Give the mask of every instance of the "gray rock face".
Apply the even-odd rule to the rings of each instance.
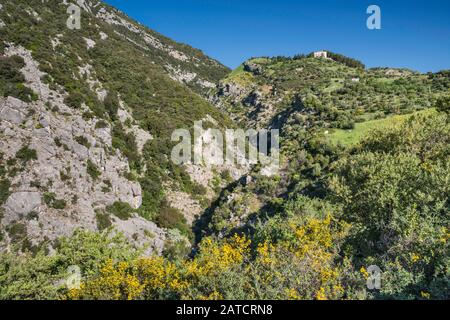
[[[7,213],[8,212],[14,213],[18,217],[22,216],[31,212],[39,210],[41,203],[41,196],[39,192],[21,191],[23,192],[16,192],[11,195],[7,200],[5,205],[7,209]]]
[[[128,161],[119,151],[111,148],[112,140],[110,127],[96,128],[97,119],[85,120],[82,115],[84,111],[71,109],[64,102],[65,95],[52,90],[40,80],[43,74],[39,71],[37,62],[32,59],[31,53],[23,48],[10,45],[5,51],[7,56],[18,55],[24,59],[26,66],[21,70],[26,80],[26,85],[38,94],[38,100],[31,103],[26,103],[12,97],[0,98],[0,152],[6,160],[15,158],[18,150],[25,146],[36,151],[37,159],[32,159],[11,178],[10,196],[2,207],[3,217],[0,221],[0,229],[14,221],[26,224],[28,238],[34,246],[46,240],[52,241],[62,236],[71,235],[75,229],[97,230],[97,213],[118,201],[125,202],[135,209],[142,205],[142,190],[139,184],[125,178],[124,174],[130,171]],[[116,231],[123,233],[130,241],[138,246],[147,246],[146,254],[160,253],[163,247],[166,232],[153,223],[137,216],[124,221],[110,217]],[[100,175],[95,178],[91,176],[88,167],[88,161],[95,166]],[[78,137],[84,137],[89,144],[80,144]],[[45,104],[57,107],[51,111]],[[4,241],[10,241],[7,233]]]
[[[96,16],[108,24],[119,27],[132,33],[139,36],[142,40],[142,42],[138,42],[124,34],[115,30],[114,32],[118,35],[126,39],[132,44],[144,50],[156,49],[165,55],[166,54],[174,61],[165,65],[165,68],[169,76],[173,79],[181,83],[188,83],[196,84],[206,89],[212,88],[216,85],[206,79],[202,79],[196,72],[185,70],[182,67],[177,61],[182,62],[188,62],[197,67],[206,66],[196,57],[191,57],[187,54],[174,48],[172,45],[168,45],[164,43],[140,26],[131,23],[125,19],[114,9],[101,8],[97,13]],[[218,64],[214,61],[209,61],[210,64]],[[106,34],[102,34],[101,39],[105,38]]]
[[[233,119],[239,122],[243,116],[246,120],[246,126],[252,128],[266,128],[270,126],[270,121],[273,119],[277,112],[276,104],[280,102],[275,94],[276,88],[269,86],[260,86],[256,83],[244,86],[232,81],[223,81],[219,84],[217,92],[214,96],[210,97],[210,102],[220,109],[225,111],[229,110],[230,105],[243,107],[245,115],[229,114]],[[248,61],[243,69],[256,74],[262,71],[261,67]]]
[[[262,74],[263,69],[261,68],[263,67],[255,63],[249,62],[245,62],[244,65],[244,70],[248,72],[250,72],[256,75],[258,75]]]
[[[244,90],[243,88],[242,88],[238,85],[234,83],[226,83],[226,84],[219,87],[219,90],[220,94],[226,97],[229,96],[238,96],[242,94]]]
[[[126,109],[125,103],[121,100],[120,99],[120,104],[121,108],[119,108],[118,113],[118,115],[119,119],[124,126],[127,133],[131,133],[135,136],[137,147],[139,152],[142,153],[144,146],[148,141],[153,139],[153,136],[149,133],[141,128],[137,125],[132,125],[129,127],[125,124],[127,120],[131,120],[131,123],[133,119],[131,115]]]
[[[152,222],[150,222],[141,217],[136,216],[133,218],[125,221],[115,218],[114,224],[116,225],[117,230],[121,232],[129,239],[133,239],[134,243],[139,247],[143,247],[145,251],[144,254],[149,255],[154,253],[161,254],[162,250],[164,246],[164,241],[166,237],[165,231],[159,228]]]
[[[18,99],[11,97],[7,97],[0,105],[0,120],[9,122],[12,124],[20,125],[25,119],[25,114],[27,110],[27,104]]]

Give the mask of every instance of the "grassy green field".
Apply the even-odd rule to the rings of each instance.
[[[398,125],[400,125],[413,115],[418,114],[427,114],[435,111],[432,109],[426,109],[411,114],[390,116],[383,119],[373,120],[355,124],[355,128],[352,130],[342,130],[338,129],[334,131],[328,135],[328,141],[333,144],[341,144],[345,146],[350,146],[355,144],[359,142],[364,136],[368,134],[373,130],[386,128]]]
[[[225,81],[231,81],[241,86],[245,87],[251,85],[253,82],[253,76],[251,73],[247,72],[244,71],[244,65],[240,65],[239,67],[235,69],[229,74],[227,76],[224,80]]]

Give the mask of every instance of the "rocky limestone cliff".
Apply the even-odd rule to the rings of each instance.
[[[218,183],[213,179],[223,170],[199,167],[173,168],[168,164],[170,135],[176,127],[191,127],[193,121],[205,119],[221,127],[230,121],[203,98],[229,70],[218,62],[204,55],[201,51],[167,38],[131,19],[120,11],[100,1],[93,0],[79,1],[73,0],[38,2],[19,0],[14,3],[0,0],[0,67],[12,72],[0,77],[0,208],[0,247],[11,250],[13,245],[25,243],[27,247],[52,246],[60,236],[70,234],[77,228],[99,230],[111,227],[124,234],[137,246],[148,245],[147,253],[161,253],[167,236],[173,242],[176,229],[186,219],[185,233],[174,238],[185,241],[193,222],[214,198],[218,185],[225,185],[224,181]],[[71,4],[81,7],[81,29],[72,30],[65,25],[69,15],[66,11]],[[24,59],[24,65],[19,72],[23,79],[9,69],[16,56]],[[178,209],[177,221],[169,225],[165,222],[175,220],[158,216],[166,210]],[[205,193],[200,195],[193,191],[198,186],[205,187]],[[171,171],[185,171],[182,179]],[[204,178],[194,173],[209,171]],[[19,34],[16,30],[30,30]]]
[[[129,171],[128,161],[119,151],[112,148],[110,126],[99,126],[99,119],[94,118],[87,120],[83,118],[83,110],[74,110],[64,103],[65,94],[51,89],[40,80],[43,74],[29,52],[21,47],[10,45],[5,52],[7,56],[21,56],[27,65],[21,70],[26,80],[25,85],[38,94],[38,101],[27,103],[12,97],[0,98],[0,150],[9,172],[13,170],[12,159],[16,159],[18,151],[24,148],[35,151],[37,157],[28,162],[14,174],[10,174],[10,195],[2,206],[3,216],[0,223],[4,226],[21,225],[25,226],[26,237],[33,247],[45,242],[51,246],[52,241],[63,235],[69,235],[78,227],[96,231],[99,227],[98,215],[105,212],[105,208],[117,202],[127,203],[133,208],[138,208],[142,203],[141,187],[138,183],[129,181],[125,176]],[[134,214],[130,219],[123,220],[113,215],[108,216],[112,225],[116,230],[121,232],[137,245],[142,246],[146,245],[148,254],[154,251],[161,252],[165,236],[165,232],[153,223]],[[9,247],[11,236],[7,233],[2,245]]]
[[[202,94],[206,94],[211,88],[215,88],[217,81],[226,74],[229,70],[217,61],[205,56],[199,51],[193,49],[186,45],[180,45],[162,36],[140,24],[130,20],[127,16],[120,11],[111,7],[103,6],[96,12],[96,17],[100,19],[113,27],[115,33],[146,52],[148,51],[157,50],[159,57],[166,57],[163,65],[166,71],[172,79],[187,85],[194,90]],[[88,9],[96,7],[95,2],[88,1],[86,10],[93,12],[95,9]],[[205,70],[212,70],[209,75],[205,74]]]

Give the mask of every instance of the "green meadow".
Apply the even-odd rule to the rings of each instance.
[[[335,145],[340,144],[345,146],[349,146],[357,144],[362,138],[374,130],[386,128],[394,126],[400,125],[410,118],[411,116],[419,114],[429,114],[436,111],[433,109],[426,109],[409,114],[388,116],[388,117],[381,119],[367,121],[355,124],[355,128],[351,130],[347,130],[339,129],[333,130],[328,136],[328,141]]]

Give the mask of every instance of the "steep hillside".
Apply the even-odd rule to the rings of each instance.
[[[205,56],[202,52],[187,45],[178,43],[131,20],[118,10],[108,6],[102,7],[95,6],[95,1],[91,2],[87,1],[87,10],[96,11],[96,17],[100,19],[111,26],[115,34],[121,37],[142,50],[146,56],[152,60],[157,65],[161,66],[171,78],[181,83],[184,83],[197,92],[203,94],[207,94],[208,90],[215,87],[218,80],[222,79],[229,71],[227,67],[224,66],[217,61]]]
[[[24,243],[24,248],[36,248],[53,244],[58,237],[70,234],[75,228],[84,227],[90,230],[100,230],[112,226],[125,233],[132,242],[138,245],[150,244],[150,251],[162,252],[166,230],[176,239],[191,237],[190,225],[196,214],[200,214],[213,194],[208,184],[212,177],[194,182],[195,172],[203,168],[182,168],[169,161],[172,131],[177,128],[191,128],[195,120],[208,120],[209,125],[231,126],[231,121],[202,98],[228,70],[218,62],[203,55],[200,51],[166,38],[133,21],[117,10],[97,1],[81,2],[81,28],[72,30],[67,27],[69,5],[77,1],[36,1],[1,1],[0,18],[0,98],[1,174],[2,246],[8,249],[10,244]]]
[[[125,177],[130,173],[129,162],[123,154],[112,147],[111,126],[104,121],[94,118],[86,120],[83,116],[83,109],[75,110],[64,104],[64,96],[40,81],[41,74],[29,51],[20,47],[9,46],[5,51],[6,57],[22,57],[24,61],[23,71],[25,83],[33,92],[37,92],[36,101],[27,103],[14,97],[0,98],[0,130],[1,134],[0,151],[2,158],[2,184],[10,187],[4,189],[2,223],[4,228],[6,244],[20,245],[22,250],[36,248],[43,243],[55,241],[60,236],[72,234],[75,229],[81,227],[91,230],[101,230],[113,225],[133,240],[142,245],[152,242],[153,248],[161,252],[165,233],[150,222],[130,213],[142,205],[142,191],[139,183],[130,181]],[[130,217],[108,216],[107,207],[120,204],[129,208]],[[151,241],[145,236],[145,232],[156,235]]]
[[[426,74],[389,68],[363,69],[360,63],[338,55],[336,60],[306,56],[251,59],[221,81],[213,101],[243,126],[257,128],[281,128],[281,167],[277,176],[266,178],[255,167],[243,181],[229,185],[199,223],[200,227],[213,238],[230,239],[236,234],[245,235],[251,243],[255,257],[250,264],[257,272],[245,272],[246,262],[238,267],[244,275],[234,275],[247,283],[267,270],[270,277],[278,272],[277,281],[266,283],[263,292],[249,290],[246,294],[261,294],[266,298],[283,297],[282,288],[291,293],[290,299],[365,298],[423,299],[448,297],[448,275],[450,200],[449,178],[450,140],[448,110],[450,89],[448,71]],[[371,265],[377,266],[382,274],[381,290],[371,291],[356,283],[370,275],[366,269]],[[238,293],[221,284],[220,288],[230,296]]]
[[[81,29],[67,28],[68,8],[74,1],[0,0],[0,299],[412,299],[450,299],[450,72],[423,74],[404,69],[379,68],[367,70],[360,61],[329,52],[327,57],[302,56],[249,59],[233,72],[189,46],[176,43],[131,20],[122,13],[98,1],[75,1],[81,8]],[[202,120],[205,128],[281,129],[280,165],[276,173],[268,176],[261,161],[255,164],[208,166],[204,164],[176,165],[171,159],[173,130],[181,128],[192,132],[195,121]],[[382,285],[375,291],[366,286],[369,276],[382,276]],[[74,265],[80,273],[80,286],[68,284]],[[216,151],[211,134],[205,147]],[[256,141],[247,151],[260,147]]]
[[[404,69],[376,68],[367,70],[361,62],[341,55],[328,52],[328,58],[300,55],[293,57],[253,58],[245,62],[221,81],[211,99],[218,108],[226,112],[244,128],[276,128],[281,130],[282,166],[278,179],[267,179],[253,172],[248,184],[237,184],[232,194],[226,193],[215,205],[201,228],[209,228],[215,233],[227,233],[255,221],[259,216],[272,213],[280,207],[275,198],[286,199],[299,192],[317,196],[323,195],[322,183],[334,161],[338,159],[343,151],[342,145],[349,145],[344,137],[351,136],[355,143],[371,132],[369,128],[375,129],[374,124],[384,121],[386,129],[394,124],[395,115],[408,115],[434,106],[437,100],[448,93],[450,88],[448,72],[444,71],[433,74],[422,74]]]
[[[213,99],[222,109],[228,111],[234,118],[249,125],[262,127],[269,126],[279,127],[295,114],[299,117],[295,120],[307,126],[311,121],[324,127],[341,128],[352,128],[354,123],[376,118],[380,118],[390,114],[403,114],[430,107],[437,97],[448,90],[448,77],[445,73],[429,74],[421,74],[413,71],[387,68],[364,69],[362,64],[352,59],[336,55],[337,61],[330,58],[315,58],[310,55],[306,56],[300,55],[293,58],[280,57],[272,58],[254,58],[244,63],[222,80],[219,88]]]

